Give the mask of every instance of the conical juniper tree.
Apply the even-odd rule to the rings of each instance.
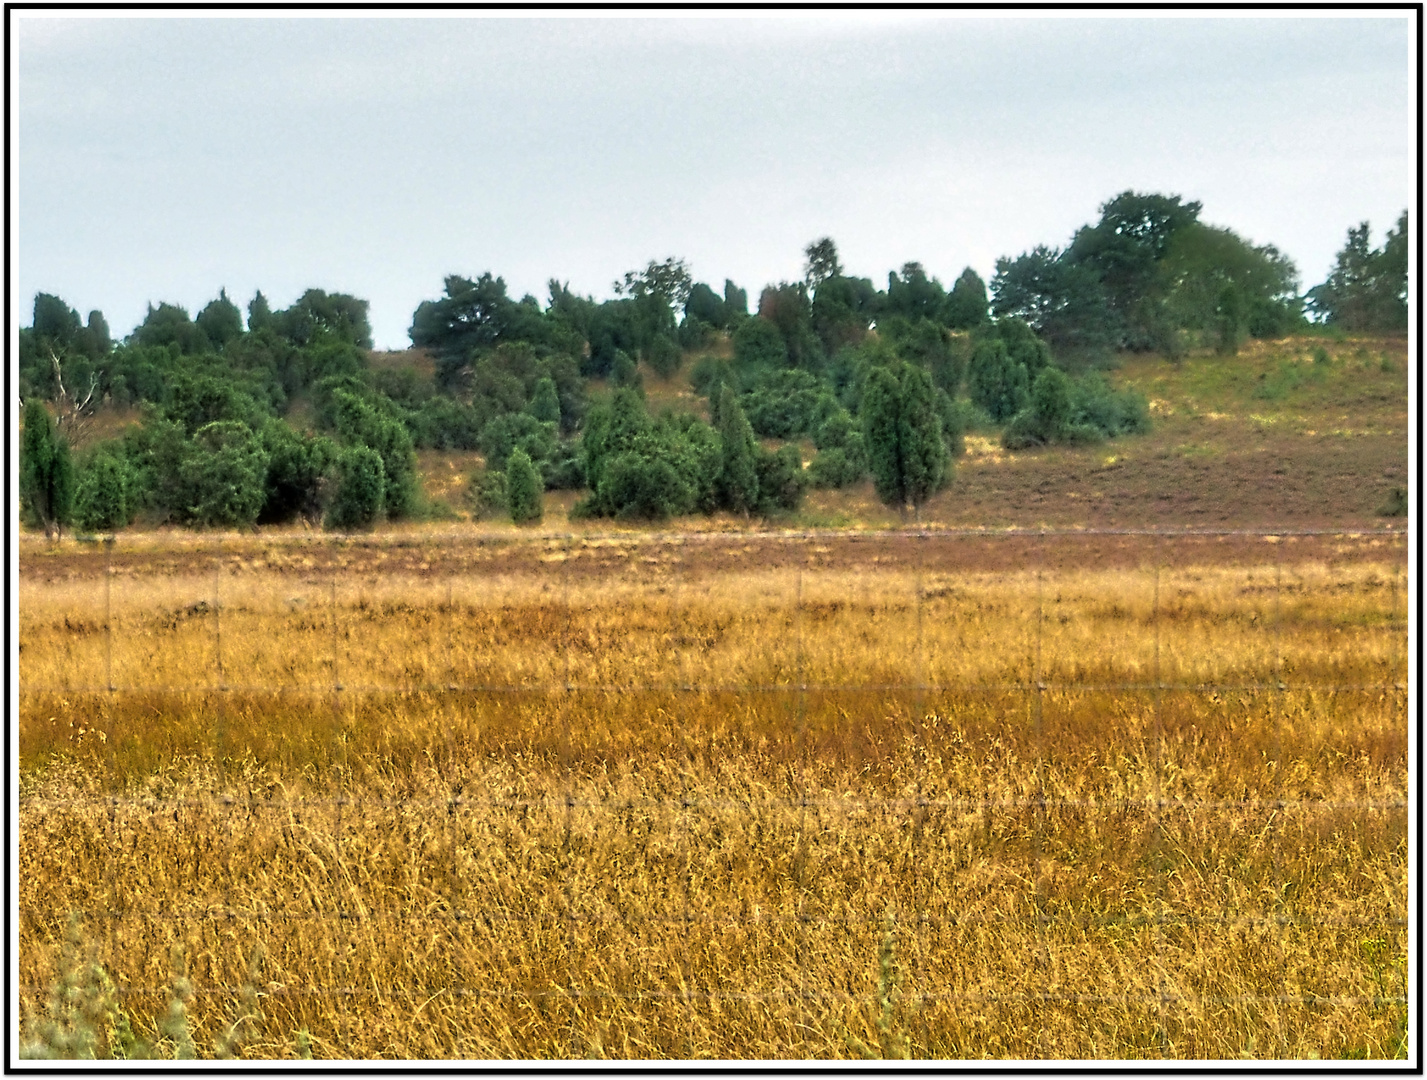
[[[507,504],[513,522],[518,525],[540,521],[543,516],[543,483],[530,457],[523,449],[517,448],[511,454],[508,460],[506,472]]]
[[[721,502],[730,510],[747,515],[759,504],[759,484],[757,472],[757,456],[758,446],[752,430],[732,390],[726,383],[719,388],[716,413],[722,446],[721,470],[718,488]]]
[[[869,373],[862,401],[862,424],[870,469],[879,498],[904,516],[909,502],[918,521],[922,504],[945,483],[951,463],[936,410],[931,379],[924,370],[904,362],[894,367],[876,367]]]
[[[39,399],[32,397],[25,406],[20,465],[20,492],[22,499],[42,526],[48,539],[60,534],[64,525],[70,522],[74,488],[74,472],[68,444],[58,432],[48,411]]]

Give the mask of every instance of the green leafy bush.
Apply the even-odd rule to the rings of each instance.
[[[76,527],[87,532],[114,532],[127,526],[132,519],[131,498],[132,474],[123,455],[108,448],[102,448],[91,456],[79,473],[74,502],[74,522]]]
[[[825,420],[840,408],[828,384],[811,373],[801,369],[786,369],[760,375],[749,393],[742,395],[740,403],[754,432],[765,438],[786,439],[813,434]]]
[[[505,473],[481,467],[473,471],[468,482],[466,499],[474,518],[481,519],[503,515],[507,512],[508,505]]]
[[[765,517],[796,510],[801,503],[807,486],[807,476],[803,467],[800,453],[796,445],[787,444],[772,453],[760,447],[756,460],[758,512]]]
[[[378,452],[366,446],[359,444],[347,447],[340,460],[338,485],[327,513],[326,522],[328,528],[346,531],[370,529],[384,513],[387,484],[382,457]]]
[[[983,409],[997,422],[1005,422],[1026,407],[1029,399],[1029,374],[1025,363],[1013,359],[1004,342],[997,338],[979,341],[973,350],[967,377],[969,394],[972,402]]]
[[[245,424],[225,419],[208,424],[195,434],[178,468],[178,480],[183,493],[180,511],[181,519],[196,525],[245,528],[255,524],[267,498],[268,457],[256,435]]]
[[[810,486],[819,489],[841,489],[860,482],[867,474],[865,463],[852,457],[843,447],[831,447],[819,452],[810,462],[807,472]]]

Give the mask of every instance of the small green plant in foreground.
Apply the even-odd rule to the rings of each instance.
[[[896,1007],[900,998],[895,957],[895,926],[893,916],[889,911],[879,953],[879,970],[877,994],[878,1013],[875,1020],[878,1037],[878,1046],[870,1046],[840,1023],[836,1022],[847,1046],[866,1059],[895,1059],[906,1060],[911,1058],[910,1038],[898,1029],[895,1020]]]
[[[60,955],[57,976],[43,1017],[28,1015],[22,1028],[21,1059],[193,1060],[199,1056],[191,1033],[187,1009],[194,995],[182,953],[175,949],[167,1009],[155,1022],[156,1037],[148,1040],[136,1034],[131,1016],[121,1005],[119,989],[82,939],[78,918],[72,915]],[[227,1023],[213,1042],[213,1058],[224,1059],[238,1058],[243,1047],[257,1038],[264,1021],[257,988],[264,956],[260,947],[253,952],[248,976]],[[303,1031],[298,1033],[298,1057],[312,1056]]]

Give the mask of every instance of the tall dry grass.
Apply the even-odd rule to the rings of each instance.
[[[619,576],[577,574],[574,548],[525,574],[322,578],[251,564],[182,576],[21,583],[20,979],[24,1004],[42,1011],[72,912],[135,1025],[153,1024],[170,1001],[175,949],[186,958],[195,1045],[210,1047],[240,1002],[255,947],[266,955],[248,1056],[295,1056],[300,1031],[318,1057],[590,1057],[797,1058],[899,1052],[936,1057],[1390,1057],[1404,1053],[1408,853],[1405,589],[1400,566],[1380,550],[1340,561],[1174,566],[1172,555],[1130,570],[1048,563],[1016,573],[921,573],[908,565],[701,574],[693,561],[653,560]]]

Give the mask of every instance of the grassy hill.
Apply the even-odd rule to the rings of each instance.
[[[1380,525],[1393,490],[1407,487],[1408,348],[1405,337],[1298,338],[1250,342],[1234,357],[1202,353],[1174,362],[1152,353],[1126,357],[1109,376],[1113,385],[1139,388],[1150,402],[1153,431],[1085,447],[1053,446],[1008,453],[996,427],[970,431],[952,483],[923,507],[923,524],[963,527],[1126,527],[1159,526],[1246,527],[1359,527]],[[425,493],[438,509],[435,522],[383,526],[399,532],[450,528],[453,521],[469,520],[464,500],[467,478],[482,459],[475,451],[421,450],[417,459]],[[870,481],[842,491],[809,491],[801,512],[776,524],[794,527],[895,527],[901,520],[877,500]],[[707,416],[707,403],[690,386],[688,362],[668,380],[641,368],[649,411],[669,409]],[[581,493],[552,491],[546,495],[545,529],[609,529],[612,521],[570,522],[567,514]],[[85,427],[81,446],[139,421],[138,410],[102,408]],[[410,368],[429,379],[431,358],[420,350],[370,354],[373,368]],[[674,521],[664,528],[699,530],[747,528],[742,518],[725,516]],[[300,429],[311,423],[308,401],[299,397],[288,412],[288,421]],[[598,380],[589,385],[594,400],[611,392]],[[480,528],[502,530],[511,526],[484,520]],[[802,446],[805,463],[816,453],[810,441]]]
[[[1109,377],[1116,386],[1135,386],[1150,400],[1153,432],[1088,447],[1047,447],[1013,453],[1003,450],[996,428],[970,432],[952,484],[924,507],[923,522],[956,526],[1019,527],[1256,526],[1353,527],[1383,523],[1378,511],[1407,479],[1408,352],[1405,338],[1306,338],[1250,342],[1236,357],[1197,354],[1175,363],[1153,353],[1128,357]],[[901,520],[878,502],[869,481],[845,491],[809,491],[802,512],[787,523],[796,526],[895,526]],[[419,455],[427,493],[459,509],[464,478],[480,456],[474,453],[427,451]],[[666,408],[705,413],[705,402],[691,390],[686,367],[667,381],[643,370],[650,412]],[[564,527],[572,493],[548,494],[546,527]],[[699,517],[678,524],[707,529],[711,521]],[[713,521],[714,527],[740,527],[741,519]],[[815,451],[810,443],[804,447],[805,462]]]

